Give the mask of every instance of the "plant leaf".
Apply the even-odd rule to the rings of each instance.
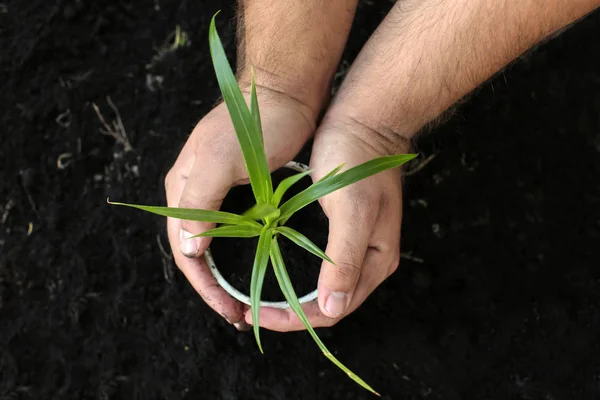
[[[256,90],[255,79],[254,69],[255,68],[251,67],[251,82],[250,105],[250,111],[258,129],[261,134],[262,139],[262,128],[259,107]],[[264,142],[263,145],[264,147]]]
[[[277,218],[279,215],[279,209],[271,204],[265,203],[260,203],[262,204],[257,204],[252,207],[246,211],[242,215],[245,217],[255,220],[260,220],[264,218],[269,217]]]
[[[260,352],[264,354],[261,343],[259,333],[259,328],[260,300],[264,279],[268,264],[273,231],[269,228],[265,227],[261,231],[258,243],[252,271],[250,289],[250,298],[254,335]]]
[[[302,178],[307,175],[311,173],[310,169],[309,171],[305,171],[291,176],[286,178],[280,182],[273,195],[271,203],[277,208],[287,190],[290,188]]]
[[[318,246],[311,241],[305,236],[299,232],[291,228],[283,226],[281,226],[276,229],[276,232],[280,233],[298,245],[314,255],[330,263],[335,265],[335,263],[327,256],[325,252],[321,250]]]
[[[335,175],[344,167],[345,163],[342,164],[332,170],[324,176],[317,182],[319,182],[323,181]]]
[[[291,283],[276,238],[273,238],[271,242],[270,257],[278,283],[289,305],[299,318],[325,356],[359,385],[377,395],[380,395],[374,389],[335,358],[322,342],[310,324],[303,310]]]
[[[215,15],[210,22],[209,35],[210,50],[216,75],[220,89],[229,112],[242,152],[250,181],[257,203],[269,203],[273,192],[270,173],[260,130],[248,108],[228,61],[223,47],[215,27]]]
[[[226,237],[249,238],[259,236],[261,232],[261,227],[252,225],[225,225],[227,226],[222,226],[212,229],[210,229],[200,234],[193,236],[189,238],[204,237]]]
[[[159,215],[169,217],[186,220],[200,221],[204,222],[230,224],[231,225],[249,225],[261,227],[261,225],[254,221],[236,214],[219,211],[210,210],[194,209],[168,207],[152,206],[148,206],[115,202],[110,202],[107,198],[107,202],[112,205],[116,205],[130,207],[139,209]]]
[[[281,213],[279,220],[283,223],[295,212],[318,199],[330,193],[383,171],[397,167],[415,158],[418,154],[403,154],[397,155],[380,157],[366,162],[343,172],[315,183],[308,188],[291,198],[280,207]]]

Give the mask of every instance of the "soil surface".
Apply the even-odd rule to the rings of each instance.
[[[0,3],[0,82],[0,119],[0,399],[373,399],[324,358],[305,332],[285,334],[263,332],[264,356],[259,353],[250,333],[239,333],[205,305],[170,260],[163,219],[133,210],[108,207],[105,198],[148,204],[164,204],[163,179],[195,123],[212,107],[219,95],[208,53],[207,30],[212,13],[222,8],[218,29],[232,57],[235,27],[232,2],[210,1],[125,0],[98,2],[83,0],[26,0]],[[542,45],[483,86],[451,114],[450,119],[415,144],[423,159],[434,157],[424,168],[406,178],[401,266],[360,309],[332,328],[318,331],[333,352],[388,399],[600,399],[600,50],[600,13],[595,13],[558,37]],[[361,2],[341,68],[346,69],[392,2]],[[93,103],[110,125],[117,117],[110,103],[118,110],[129,141],[105,135]],[[169,49],[177,24],[188,34],[188,46]],[[225,261],[236,261],[236,254],[224,255]]]

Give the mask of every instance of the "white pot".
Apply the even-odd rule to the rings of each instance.
[[[218,269],[211,254],[210,249],[207,249],[204,254],[211,273],[222,288],[234,298],[247,305],[251,305],[249,296],[242,293],[236,289],[228,282],[227,282]],[[278,302],[264,301],[260,301],[260,307],[271,307],[281,309],[289,308],[289,304],[285,301]],[[284,167],[300,172],[304,172],[308,170],[308,166],[294,161],[292,161],[287,163]],[[318,295],[317,289],[300,298],[299,299],[300,303],[304,303],[312,301],[316,299]]]

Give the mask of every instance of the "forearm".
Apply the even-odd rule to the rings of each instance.
[[[250,81],[250,65],[254,67],[257,84],[268,90],[282,92],[308,106],[316,118],[328,97],[331,82],[346,42],[355,12],[357,0],[313,0],[291,1],[256,0],[240,0],[238,32],[239,49],[238,54],[238,75],[242,83],[248,85]]]
[[[393,135],[408,138],[454,103],[533,45],[559,29],[577,20],[600,5],[599,0],[523,0],[519,1],[497,0],[405,0],[397,3],[364,47],[345,80],[332,109],[345,113],[361,123],[393,140]]]

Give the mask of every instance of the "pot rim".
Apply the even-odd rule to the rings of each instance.
[[[235,288],[222,276],[215,263],[211,253],[210,248],[205,251],[204,255],[210,270],[217,283],[230,295],[234,298],[243,303],[250,306],[251,304],[249,296],[241,292]],[[260,301],[260,307],[269,307],[281,309],[286,309],[290,307],[289,303],[286,301],[273,302],[273,301]],[[290,161],[283,167],[300,172],[304,172],[309,170],[307,165],[294,161]],[[315,290],[299,298],[299,302],[302,304],[315,300],[318,296],[318,292],[316,288]]]

